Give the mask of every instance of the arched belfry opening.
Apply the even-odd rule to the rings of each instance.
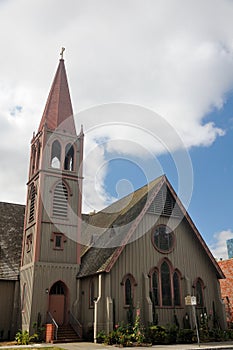
[[[58,282],[54,283],[50,289],[49,294],[49,311],[57,323],[58,325],[62,325],[66,322],[67,318],[67,305],[68,289],[66,285],[61,281],[56,281]]]
[[[73,171],[74,169],[74,149],[73,147],[70,143],[66,145],[65,152],[64,166],[64,170],[66,170]]]
[[[52,145],[51,156],[51,160],[50,164],[52,168],[54,168],[59,169],[61,166],[61,146],[58,140],[55,140]]]

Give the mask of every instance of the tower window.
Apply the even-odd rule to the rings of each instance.
[[[65,151],[65,152],[64,169],[66,170],[73,171],[74,169],[74,149],[72,145],[71,144],[67,144]]]
[[[53,249],[56,250],[63,250],[64,248],[64,244],[67,240],[65,235],[61,233],[52,233],[50,241],[51,240],[53,243]]]
[[[26,250],[28,254],[31,250],[32,242],[32,234],[29,234],[26,239]]]
[[[51,158],[51,167],[59,169],[61,164],[61,147],[60,143],[56,140],[55,140],[52,145]]]
[[[35,169],[38,170],[40,161],[40,152],[41,146],[39,141],[37,144],[37,149],[36,162]]]
[[[67,188],[63,182],[59,182],[56,186],[54,191],[53,202],[53,215],[57,217],[66,218],[68,213],[68,192]]]

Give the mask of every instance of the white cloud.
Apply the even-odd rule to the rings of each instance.
[[[217,137],[225,133],[212,122],[206,123],[203,117],[214,108],[222,108],[226,93],[233,88],[233,42],[232,38],[233,26],[233,2],[228,0],[207,0],[203,2],[179,0],[149,0],[145,2],[137,0],[69,0],[65,2],[61,0],[41,1],[19,0],[0,2],[0,40],[1,44],[0,89],[0,133],[1,171],[0,176],[1,200],[24,202],[24,185],[27,175],[29,142],[33,131],[37,129],[43,110],[56,66],[56,61],[61,45],[66,47],[65,58],[75,112],[103,103],[120,102],[145,106],[158,113],[168,121],[177,131],[186,147],[203,146],[210,146]],[[98,176],[98,183],[102,205],[107,197],[104,182],[108,167],[104,167]],[[104,148],[95,158],[96,170],[106,161]],[[88,181],[93,182],[93,172],[86,170],[86,198],[88,198]],[[139,137],[136,131],[121,130],[121,136],[126,138],[126,132],[134,140]],[[123,143],[115,143],[112,151],[121,153],[127,149]],[[147,139],[142,143],[154,152],[160,150]],[[138,148],[130,147],[127,152],[138,156]],[[117,128],[110,131],[108,136],[113,139],[117,134]],[[86,154],[94,139],[89,141],[85,138]],[[21,106],[23,111],[10,115],[16,106]],[[106,128],[102,135],[99,129],[96,135],[102,137],[106,132]],[[109,122],[114,122],[114,115],[109,115]],[[12,162],[17,165],[17,171],[12,170]],[[147,123],[145,129],[155,132]],[[11,178],[11,188],[5,186]],[[98,205],[96,200],[93,205]]]
[[[210,248],[212,253],[215,258],[220,259],[228,259],[228,255],[226,241],[229,239],[233,238],[233,231],[229,229],[228,230],[224,230],[220,232],[214,234],[214,238],[215,242],[210,245]]]

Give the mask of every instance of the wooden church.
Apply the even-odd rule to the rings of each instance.
[[[77,133],[75,124],[63,56],[60,60],[37,133],[32,138],[26,206],[1,202],[0,238],[0,339],[14,338],[16,331],[22,329],[34,332],[32,324],[53,324],[55,328],[55,339],[65,329],[72,328],[75,332],[77,340],[102,330],[109,333],[117,323],[128,322],[129,309],[140,309],[141,319],[144,325],[155,323],[163,325],[174,323],[174,316],[181,328],[185,318],[189,318],[192,327],[190,306],[185,305],[185,296],[190,295],[196,296],[197,303],[196,308],[198,318],[204,311],[213,321],[213,314],[217,317],[223,329],[225,326],[225,315],[218,281],[225,277],[190,217],[177,196],[166,176],[162,176],[99,212],[94,214],[82,214],[82,169],[84,138],[82,129]]]

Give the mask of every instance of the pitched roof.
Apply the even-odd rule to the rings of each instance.
[[[41,131],[45,124],[51,130],[61,129],[66,131],[72,135],[76,135],[75,123],[74,122],[72,105],[69,90],[66,72],[64,63],[64,59],[60,59],[58,67],[51,88],[47,101],[43,115],[40,123],[38,131]]]
[[[105,271],[116,256],[119,256],[125,245],[129,234],[132,222],[136,229],[137,222],[140,218],[141,213],[148,209],[151,202],[150,198],[152,193],[158,192],[163,185],[165,177],[161,176],[153,181],[111,205],[103,210],[93,215],[91,215],[88,222],[84,223],[82,233],[82,243],[85,239],[86,246],[83,247],[82,252],[82,261],[78,277],[82,277]]]
[[[17,280],[19,276],[19,271],[21,255],[22,240],[23,234],[24,218],[25,206],[17,204],[10,203],[0,202],[0,210],[1,214],[0,227],[0,279],[9,280]]]
[[[185,218],[193,229],[194,233],[210,259],[216,271],[218,278],[224,278],[224,275],[209,249],[203,239],[175,192],[171,185],[165,176],[161,176],[133,193],[112,204],[108,207],[94,215],[90,216],[89,220],[85,222],[82,235],[86,240],[86,245],[82,251],[82,261],[80,270],[77,277],[84,277],[102,272],[109,272],[116,262],[127,243],[129,243],[139,223],[154,201],[161,202],[161,192],[164,186],[169,189],[169,194],[174,200],[176,212],[180,212]],[[167,205],[164,201],[163,205]],[[90,245],[91,240],[92,244]]]

